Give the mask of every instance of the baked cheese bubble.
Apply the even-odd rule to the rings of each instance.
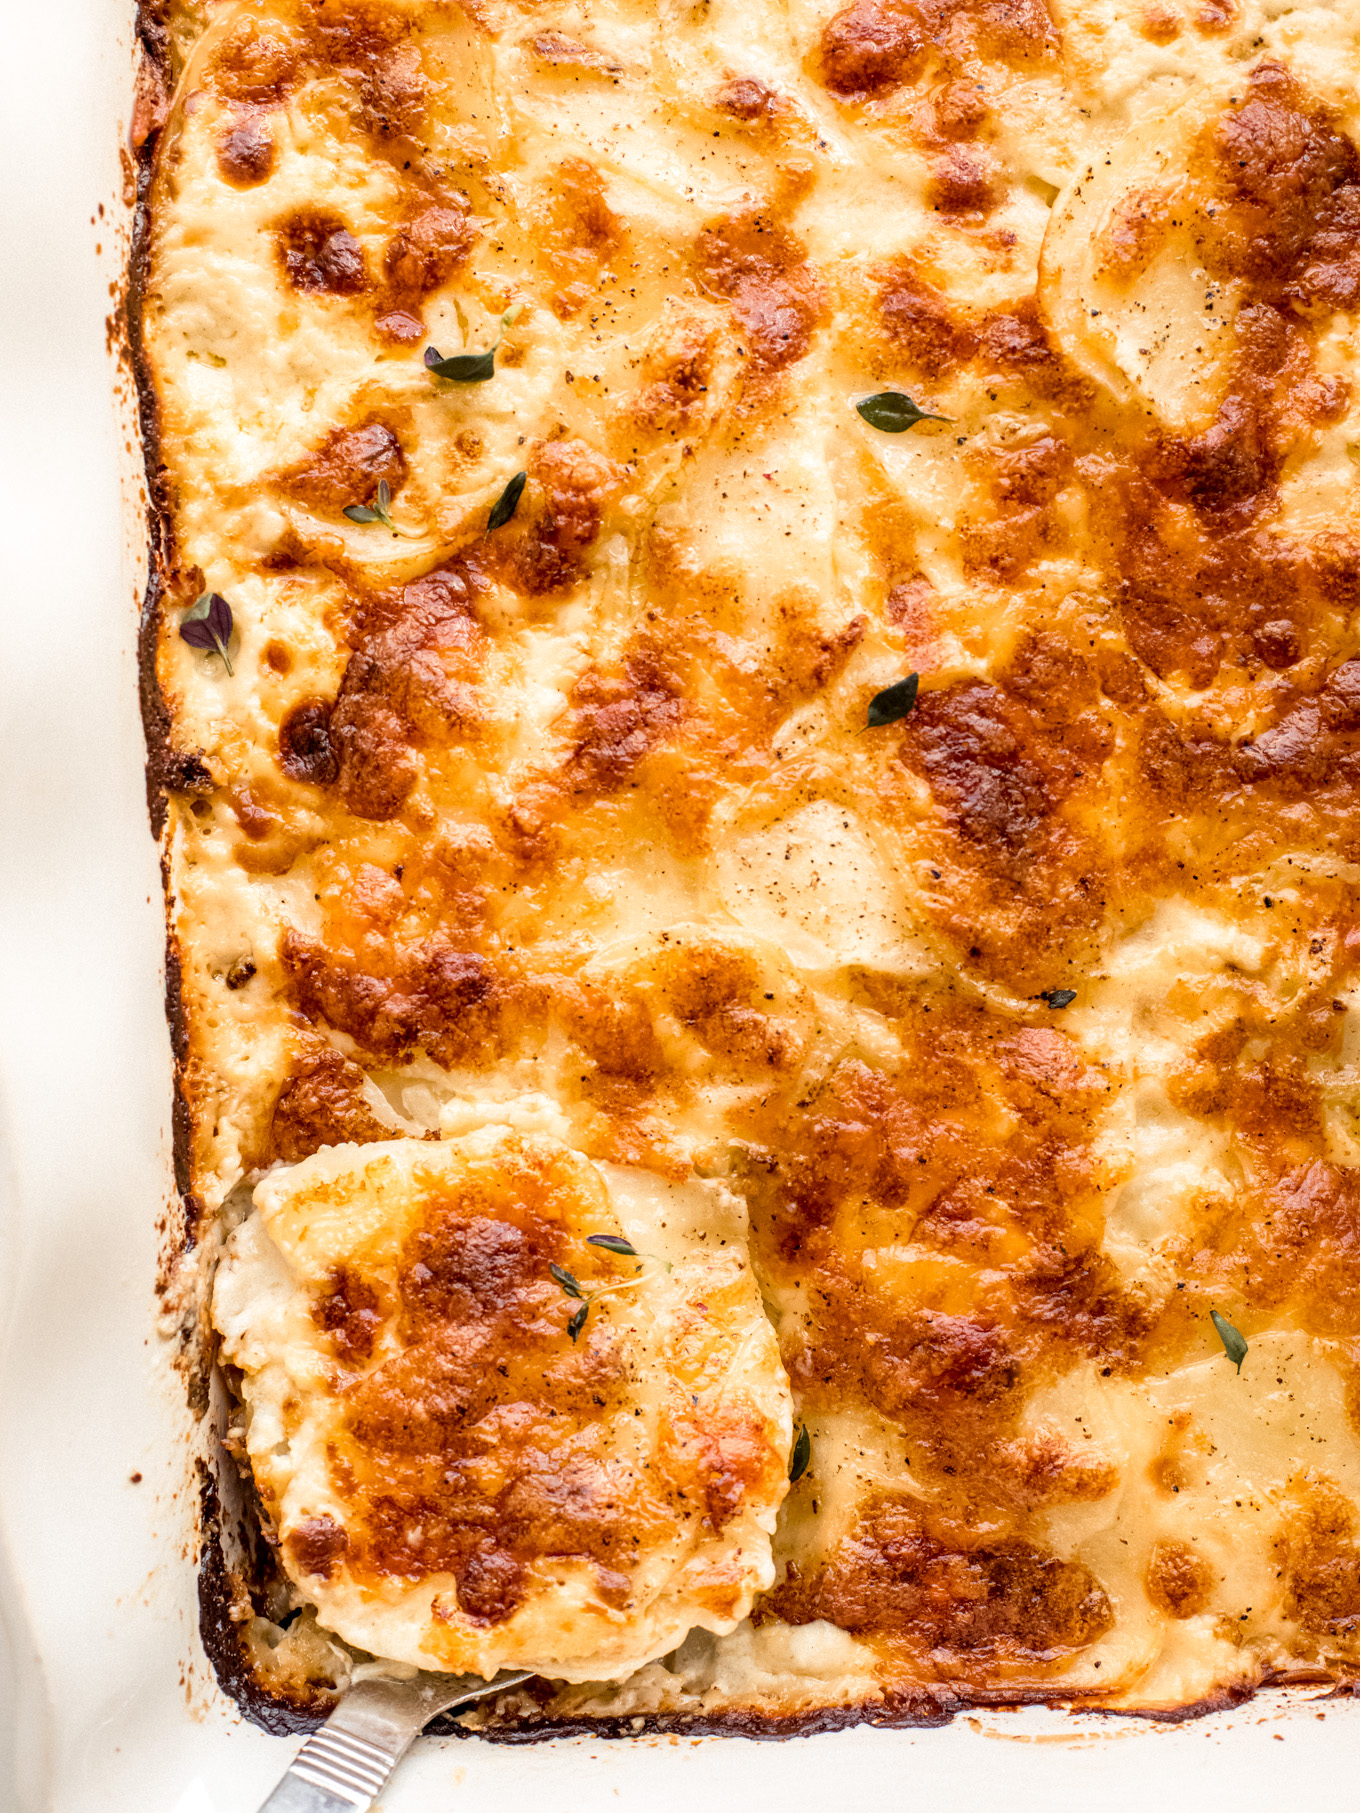
[[[672,1650],[691,1629],[730,1632],[773,1579],[771,1539],[786,1484],[792,1424],[789,1388],[748,1260],[744,1209],[723,1186],[595,1165],[555,1138],[492,1125],[447,1141],[409,1139],[332,1147],[266,1176],[254,1192],[254,1212],[230,1237],[213,1296],[224,1359],[242,1371],[249,1455],[284,1567],[323,1625],[354,1646],[400,1663],[485,1676],[515,1666],[574,1682],[623,1675]]]

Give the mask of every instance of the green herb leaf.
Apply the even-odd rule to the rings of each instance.
[[[1045,1002],[1051,1009],[1060,1010],[1069,1006],[1076,998],[1076,990],[1068,988],[1060,988],[1041,992],[1037,998]]]
[[[223,660],[228,677],[234,672],[228,653],[228,646],[235,622],[231,608],[222,595],[206,590],[181,617],[178,632],[182,640],[193,647],[218,654]]]
[[[490,348],[483,353],[461,354],[444,359],[434,347],[427,347],[424,354],[425,367],[435,376],[461,383],[478,383],[490,380],[495,374],[495,354],[507,329],[518,317],[520,311],[517,304],[502,315],[500,332]]]
[[[371,505],[350,505],[343,510],[343,515],[351,521],[362,524],[381,523],[395,535],[400,534],[390,517],[391,492],[387,480],[381,480],[378,486],[375,502]]]
[[[902,680],[881,691],[872,698],[868,707],[866,728],[878,728],[895,722],[906,716],[913,708],[917,700],[920,674],[912,673]]]
[[[639,1256],[633,1244],[623,1237],[605,1234],[587,1236],[587,1244],[600,1248],[618,1256],[628,1258],[635,1258]]]
[[[869,425],[882,432],[897,434],[907,431],[923,420],[946,422],[949,418],[922,409],[905,393],[895,390],[885,390],[861,399],[854,404],[857,412]]]
[[[1239,1374],[1244,1360],[1248,1352],[1248,1343],[1237,1328],[1217,1311],[1211,1309],[1210,1314],[1211,1320],[1224,1348],[1226,1355],[1235,1365]]]
[[[508,482],[490,512],[485,533],[489,535],[509,522],[515,514],[527,481],[527,471],[518,471]]]
[[[636,1267],[633,1276],[599,1284],[593,1288],[585,1288],[572,1272],[554,1262],[549,1265],[550,1274],[566,1295],[578,1301],[583,1306],[573,1317],[569,1327],[573,1341],[585,1323],[587,1310],[597,1299],[637,1289],[652,1275],[642,1263]],[[612,1235],[586,1236],[586,1244],[602,1248],[619,1256],[644,1261],[650,1260],[668,1273],[673,1269],[671,1263],[637,1251],[625,1238]]]
[[[426,349],[425,366],[437,377],[464,383],[478,383],[490,380],[495,374],[495,353],[498,342],[483,353],[453,355],[445,359],[432,347]]]
[[[809,1466],[811,1455],[811,1439],[806,1425],[800,1425],[792,1450],[788,1476],[791,1483],[796,1483],[803,1475]]]

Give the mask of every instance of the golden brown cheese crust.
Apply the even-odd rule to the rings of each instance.
[[[541,1090],[589,1157],[671,1178],[720,1174],[748,1201],[753,1255],[814,1452],[779,1528],[779,1582],[729,1657],[725,1707],[768,1717],[930,1691],[1174,1707],[1296,1673],[1347,1679],[1356,1665],[1360,1244],[1357,970],[1360,965],[1360,529],[1354,503],[1360,160],[1350,0],[1270,20],[1256,9],[997,4],[713,5],[673,30],[630,0],[575,7],[273,0],[171,19],[180,86],[155,168],[143,349],[157,389],[172,541],[158,673],[170,711],[172,935],[181,954],[194,1189],[210,1215],[240,1181],[334,1143],[451,1130],[467,1103]],[[558,1697],[561,1712],[713,1711],[695,1660],[606,1697]],[[235,679],[175,638],[179,612],[207,585],[233,603]],[[891,386],[946,419],[893,438],[861,421],[853,400]],[[420,352],[485,351],[514,307],[487,384],[440,384]],[[913,712],[864,732],[867,700],[910,670],[923,676]],[[1260,1441],[1252,1509],[1234,1538],[1221,1520],[1247,1445]],[[361,1343],[371,1305],[335,1286],[335,1330]],[[514,519],[489,534],[489,511],[515,472],[528,475]],[[1221,1352],[1211,1308],[1248,1337],[1241,1379]],[[394,529],[346,519],[387,484]]]
[[[769,1539],[787,1483],[788,1390],[748,1263],[736,1201],[713,1185],[672,1188],[637,1173],[609,1187],[590,1163],[555,1141],[499,1127],[455,1139],[336,1145],[271,1174],[257,1192],[257,1212],[230,1239],[213,1295],[225,1358],[243,1373],[247,1450],[288,1572],[328,1628],[366,1649],[404,1663],[491,1675],[509,1665],[582,1680],[628,1673],[674,1647],[694,1627],[729,1632],[773,1578]]]

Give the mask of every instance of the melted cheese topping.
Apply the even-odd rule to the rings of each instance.
[[[268,1177],[256,1190],[256,1212],[232,1234],[214,1289],[225,1358],[244,1372],[250,1460],[288,1567],[330,1630],[387,1659],[490,1678],[502,1667],[530,1667],[571,1681],[626,1674],[674,1648],[692,1628],[729,1632],[773,1579],[770,1546],[791,1433],[787,1386],[747,1261],[741,1206],[717,1184],[674,1184],[617,1169],[610,1180],[557,1141],[490,1127],[433,1146],[419,1139],[330,1148]],[[590,1243],[601,1234],[632,1245],[648,1259],[629,1259]]]
[[[157,396],[168,536],[158,675],[168,712],[169,868],[194,1200],[210,1218],[244,1179],[258,1190],[216,1313],[250,1364],[256,1474],[279,1517],[347,1519],[316,1447],[355,1388],[308,1318],[309,1264],[278,1230],[314,1179],[359,1177],[365,1141],[436,1168],[470,1133],[511,1111],[602,1170],[623,1221],[628,1190],[718,1180],[747,1207],[750,1256],[813,1455],[779,1515],[773,1582],[735,1632],[708,1627],[625,1682],[504,1701],[490,1721],[608,1712],[782,1715],[851,1704],[892,1713],[1027,1695],[1138,1709],[1208,1703],[1273,1678],[1348,1678],[1360,1664],[1360,1019],[1360,534],[1355,497],[1360,171],[1356,4],[1075,0],[721,0],[661,9],[638,0],[255,0],[172,12],[176,90],[156,162],[142,337]],[[607,1638],[581,1566],[535,1586],[505,1625],[440,1627],[490,1664],[510,1635],[560,1678]],[[292,1566],[304,1594],[362,1647],[429,1657],[429,1594]],[[207,587],[233,607],[232,672],[175,635],[180,613]],[[903,389],[935,418],[891,436],[853,407],[879,388]],[[868,700],[912,671],[921,695],[901,722],[866,730]],[[421,355],[487,351],[489,380],[439,380]],[[655,1654],[668,1611],[619,1640],[615,1661]],[[290,1414],[304,1438],[286,1476],[269,1430]],[[1222,1351],[1211,1309],[1247,1338],[1240,1374]],[[514,518],[490,530],[492,505],[524,473]],[[392,526],[352,518],[387,485]]]

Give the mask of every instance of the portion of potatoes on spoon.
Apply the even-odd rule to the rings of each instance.
[[[494,1124],[446,1141],[411,1139],[330,1148],[268,1175],[255,1190],[255,1212],[231,1236],[213,1294],[224,1359],[242,1371],[247,1451],[285,1569],[322,1624],[353,1647],[413,1672],[409,1683],[374,1665],[299,1758],[295,1773],[345,1800],[390,1767],[430,1716],[536,1674],[571,1681],[620,1679],[675,1648],[692,1628],[730,1632],[772,1579],[771,1536],[787,1484],[792,1422],[789,1388],[746,1252],[744,1209],[722,1186],[597,1164],[548,1135]],[[347,1784],[336,1773],[345,1754],[369,1773]]]

